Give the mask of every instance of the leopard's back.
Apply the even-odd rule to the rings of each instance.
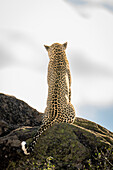
[[[48,116],[48,118],[53,120],[57,122],[67,122],[72,123],[75,117],[75,112],[73,107],[71,103],[71,77],[69,65],[65,52],[65,45],[67,45],[68,44],[64,44],[64,50],[61,44],[56,43],[49,47],[50,48],[48,52],[50,60],[49,62],[48,71],[48,93],[47,106],[45,112]]]

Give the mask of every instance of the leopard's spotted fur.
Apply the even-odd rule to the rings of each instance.
[[[53,123],[57,122],[58,123],[62,122],[73,123],[73,122],[75,118],[75,111],[73,106],[71,103],[71,77],[69,65],[65,52],[66,46],[67,48],[67,43],[62,44],[56,43],[55,43],[50,46],[45,46],[45,47],[48,52],[49,57],[50,59],[48,67],[48,91],[47,106],[45,110],[46,115],[43,120],[43,123],[37,133],[33,139],[33,141],[30,145],[29,147],[24,147],[26,146],[26,142],[22,143],[22,149],[23,149],[25,154],[29,154],[33,149],[39,136],[49,127],[53,125]]]

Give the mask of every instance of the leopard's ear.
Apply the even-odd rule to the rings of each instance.
[[[49,46],[45,45],[44,46],[48,52]]]
[[[63,45],[66,50],[67,47],[67,43],[66,41]]]

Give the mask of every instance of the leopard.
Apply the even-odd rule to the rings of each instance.
[[[66,54],[67,42],[63,43],[65,44],[55,43],[50,46],[44,45],[48,53],[49,58],[48,71],[47,79],[48,85],[48,90],[47,105],[45,109],[44,115],[45,115],[43,119],[42,124],[35,135],[34,135],[33,140],[30,144],[28,147],[25,141],[24,141],[21,143],[22,147],[22,149],[25,155],[29,155],[34,149],[35,144],[36,146],[37,141],[44,131],[45,131],[55,123],[68,123],[73,124],[74,121],[76,116],[74,107],[73,106],[71,103],[71,76],[69,64]]]

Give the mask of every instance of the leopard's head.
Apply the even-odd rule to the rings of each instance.
[[[64,53],[67,47],[67,42],[63,44],[55,43],[50,46],[44,45],[46,49],[48,52],[49,57],[50,59],[55,57],[56,56],[61,55],[59,54]]]

